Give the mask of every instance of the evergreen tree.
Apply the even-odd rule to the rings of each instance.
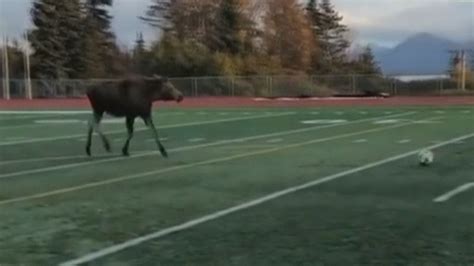
[[[107,7],[112,5],[112,0],[87,0],[85,7],[86,17],[85,15],[83,38],[83,51],[86,64],[84,75],[87,77],[103,78],[111,75],[116,71],[115,58],[116,60],[119,54],[117,46],[115,44],[115,36],[111,30],[111,17],[108,12]]]
[[[319,5],[319,10],[318,14],[320,18],[316,20],[317,24],[315,28],[316,33],[318,36],[320,52],[321,52],[321,58],[320,66],[322,72],[335,72],[343,65],[346,59],[346,51],[350,45],[348,40],[343,36],[348,32],[348,28],[345,25],[341,24],[342,18],[334,8],[334,7],[329,0],[323,0]]]
[[[139,33],[135,42],[135,46],[133,49],[132,57],[133,59],[133,68],[135,73],[142,74],[147,74],[148,70],[148,63],[149,59],[148,57],[148,53],[145,47],[145,42],[143,38],[143,34]]]
[[[80,70],[81,60],[81,38],[80,34],[81,30],[81,10],[79,0],[60,1],[50,0],[34,0],[31,14],[34,27],[30,34],[30,39],[34,52],[32,57],[33,69],[33,74],[39,77],[52,79],[61,78],[75,77]]]
[[[222,2],[218,14],[216,22],[216,30],[215,35],[216,41],[216,45],[215,50],[222,52],[228,52],[232,54],[236,54],[242,51],[242,43],[239,34],[240,29],[239,29],[241,21],[239,7],[237,0],[222,0]]]
[[[379,67],[378,66],[370,46],[367,46],[364,50],[359,56],[358,63],[358,72],[362,74],[378,74],[381,72]]]

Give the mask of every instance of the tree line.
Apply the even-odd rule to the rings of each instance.
[[[380,71],[369,46],[355,56],[349,53],[350,41],[348,27],[342,23],[342,17],[330,0],[309,0],[305,4],[298,0],[151,0],[147,10],[139,19],[152,27],[159,29],[156,39],[150,43],[146,44],[140,32],[132,49],[119,47],[111,27],[112,17],[109,12],[114,0],[34,0],[30,11],[33,27],[27,34],[32,47],[31,64],[33,78],[58,79],[95,78],[112,78],[130,74],[149,75],[155,73],[171,76],[287,74],[326,74],[349,73],[376,74]],[[11,47],[12,57],[21,55],[21,49]],[[22,72],[22,66],[11,73]]]

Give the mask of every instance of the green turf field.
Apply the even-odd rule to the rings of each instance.
[[[159,154],[150,133],[141,121],[136,123],[136,133],[130,147],[132,157],[126,158],[119,155],[126,136],[123,119],[106,118],[102,126],[113,146],[113,154],[106,154],[97,135],[93,140],[93,157],[85,157],[86,113],[31,112],[10,114],[0,113],[0,265],[47,265],[85,263],[89,265],[474,265],[474,108],[469,106],[454,107],[335,108],[203,109],[166,109],[155,112],[154,119],[170,158],[164,159]],[[417,150],[432,146],[436,160],[429,168],[417,165]]]

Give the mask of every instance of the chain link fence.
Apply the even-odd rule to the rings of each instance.
[[[412,96],[444,95],[451,91],[456,90],[457,83],[447,78],[412,81],[402,81],[394,78],[375,75],[315,75],[287,76],[279,75],[277,76],[235,76],[203,77],[170,78],[171,83],[187,97],[224,96],[249,97],[314,97],[345,96],[380,93],[387,93],[391,95]],[[114,82],[119,80],[37,80],[31,80],[32,98],[73,98],[84,97],[88,87],[105,81]],[[22,99],[27,98],[27,85],[24,80],[12,79],[8,84],[11,99]],[[3,79],[0,83],[0,97],[3,98],[7,87]],[[473,92],[474,88],[468,88]]]

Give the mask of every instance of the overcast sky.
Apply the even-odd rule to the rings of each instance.
[[[344,22],[352,29],[351,38],[357,43],[363,44],[370,43],[386,46],[393,46],[402,41],[409,36],[418,32],[428,32],[457,41],[463,41],[474,40],[474,0],[333,0],[337,10],[344,16]],[[115,32],[121,45],[130,45],[135,38],[137,32],[143,32],[147,41],[153,40],[157,36],[156,32],[139,20],[138,16],[143,15],[151,0],[114,0],[114,6],[112,12],[114,17],[113,26]],[[0,32],[12,36],[16,36],[30,26],[29,11],[32,0],[0,0]]]

